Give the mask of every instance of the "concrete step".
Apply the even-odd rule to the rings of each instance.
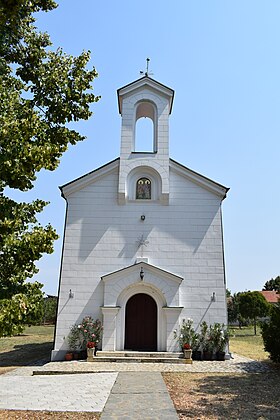
[[[127,363],[174,363],[172,364],[179,363],[185,363],[185,359],[183,358],[173,358],[175,357],[170,358],[164,357],[165,358],[145,357],[117,357],[113,356],[109,357],[102,357],[97,355],[97,357],[94,357],[94,362],[113,362],[122,363],[120,362]]]
[[[96,357],[94,357],[94,362],[113,362],[122,363],[120,362],[129,363],[185,363],[185,359],[183,357],[183,353],[163,352],[147,352],[125,351],[118,351],[114,352],[98,351]]]
[[[97,353],[98,357],[111,357],[115,358],[116,357],[120,358],[118,357],[124,358],[122,357],[131,358],[166,358],[170,359],[172,358],[176,359],[179,358],[183,358],[183,353],[181,352],[152,352],[130,351],[98,351]]]

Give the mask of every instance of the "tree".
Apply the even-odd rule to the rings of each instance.
[[[280,293],[280,276],[277,276],[275,279],[271,278],[271,280],[267,281],[264,286],[262,290],[269,291],[276,291]]]
[[[254,326],[254,332],[256,336],[256,325],[258,317],[263,317],[267,315],[270,309],[270,305],[269,305],[264,297],[260,292],[256,291],[251,292],[249,291],[247,292],[239,293],[239,310],[242,317],[253,320]]]
[[[261,327],[265,350],[269,352],[271,360],[275,362],[280,363],[280,300],[276,305],[271,308],[270,318],[268,322],[263,323]]]
[[[228,320],[229,324],[234,324],[232,323],[238,322],[240,328],[248,323],[246,319],[241,315],[239,308],[239,297],[240,293],[235,293],[227,299],[227,300]]]
[[[35,216],[41,212],[47,203],[39,199],[31,203],[17,202],[8,197],[5,193],[7,187],[24,191],[30,190],[33,186],[37,174],[41,169],[54,170],[58,165],[61,156],[69,144],[73,145],[85,138],[67,125],[72,122],[88,119],[91,115],[90,104],[99,100],[92,92],[92,82],[97,75],[94,68],[90,70],[86,69],[91,53],[83,51],[78,57],[67,56],[60,47],[57,51],[50,50],[51,42],[48,34],[39,32],[35,26],[34,12],[53,10],[58,5],[52,0],[0,0],[0,184],[0,307],[3,311],[0,317],[0,335],[8,335],[20,331],[23,324],[39,318],[42,298],[41,284],[37,283],[33,286],[25,281],[39,271],[34,263],[45,253],[53,253],[53,242],[58,237],[54,229],[49,225],[42,227]],[[13,323],[15,327],[8,327],[8,323]]]
[[[58,298],[55,296],[48,296],[44,298],[44,310],[43,321],[44,323],[48,323],[55,324],[56,318],[57,304]]]
[[[231,296],[231,292],[227,287],[226,289],[226,298],[230,298]]]

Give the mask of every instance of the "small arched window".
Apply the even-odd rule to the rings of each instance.
[[[151,180],[145,177],[141,177],[143,178],[138,179],[136,185],[136,199],[151,199]]]

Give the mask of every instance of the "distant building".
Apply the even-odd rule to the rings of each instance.
[[[178,351],[178,342],[174,335],[183,319],[191,317],[197,327],[204,319],[209,325],[218,322],[227,324],[227,313],[221,205],[227,193],[227,188],[169,158],[169,116],[172,110],[174,91],[146,75],[118,90],[118,105],[122,120],[120,157],[93,171],[61,187],[62,195],[67,204],[55,342],[51,360],[62,359],[67,349],[67,337],[70,327],[88,315],[101,319],[104,327],[102,349],[108,351],[127,350],[156,351]],[[150,136],[150,150],[136,148],[136,137],[138,145],[138,121],[143,118],[151,119],[153,127]],[[98,147],[106,147],[106,139],[102,139]]]
[[[276,291],[260,291],[260,292],[265,298],[267,302],[272,304],[276,304],[280,298],[280,294]]]

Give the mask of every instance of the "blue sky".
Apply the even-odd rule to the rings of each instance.
[[[50,294],[57,294],[65,209],[65,202],[60,196],[58,186],[94,169],[119,156],[120,138],[120,117],[118,113],[116,90],[138,78],[140,70],[145,70],[147,56],[151,59],[150,68],[155,79],[175,90],[174,106],[170,121],[170,156],[184,165],[230,188],[227,199],[223,203],[223,214],[227,285],[231,291],[260,290],[267,279],[279,275],[280,200],[279,196],[280,72],[280,2],[251,0],[190,0],[137,2],[126,0],[112,1],[74,0],[61,0],[57,9],[51,12],[38,14],[38,27],[50,34],[54,48],[61,47],[69,54],[78,55],[83,49],[92,51],[92,62],[100,76],[94,83],[94,93],[103,97],[93,108],[94,114],[89,121],[77,123],[76,128],[88,138],[66,152],[58,169],[54,173],[41,171],[31,193],[15,194],[17,198],[27,201],[37,197],[51,202],[39,219],[44,224],[50,222],[60,235],[60,240],[56,242],[54,254],[44,256],[38,264],[41,272],[35,278],[45,284],[44,291]]]

